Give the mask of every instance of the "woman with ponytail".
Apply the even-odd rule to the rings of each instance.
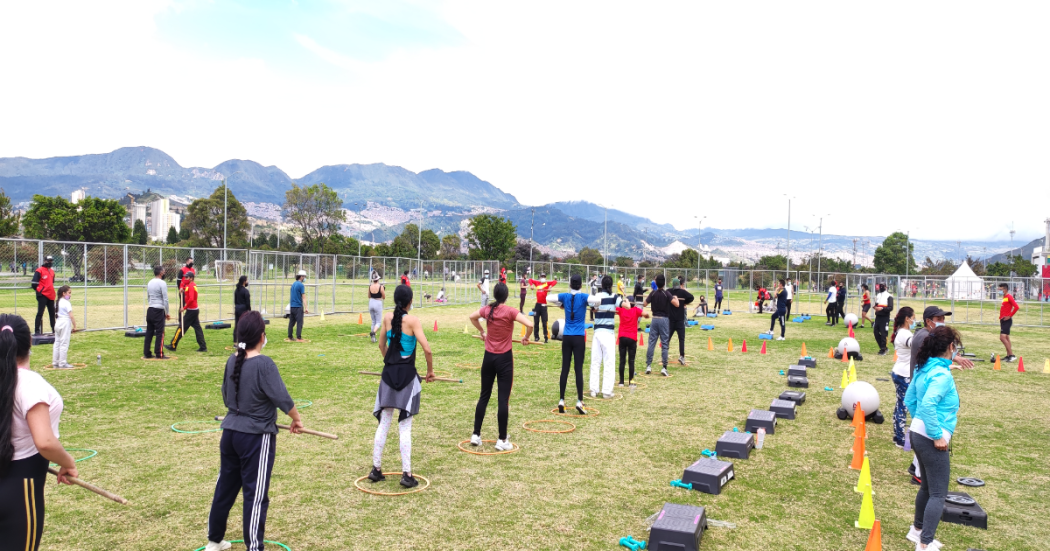
[[[31,336],[29,327],[23,318],[12,314],[0,314],[0,543],[1,548],[36,551],[39,547],[45,518],[44,491],[49,460],[60,466],[57,482],[69,484],[67,476],[78,477],[73,457],[59,443],[58,427],[64,403],[56,390],[37,373],[30,370]]]
[[[894,319],[893,332],[890,340],[893,344],[896,354],[895,362],[891,371],[891,377],[896,389],[896,403],[893,415],[894,442],[897,447],[904,448],[905,425],[907,412],[904,404],[904,400],[911,378],[911,342],[913,335],[912,331],[915,325],[915,314],[913,308],[905,306],[899,309]]]
[[[481,429],[494,382],[498,381],[498,403],[497,418],[499,430],[499,436],[495,446],[498,451],[506,451],[514,449],[508,438],[507,429],[509,414],[509,399],[513,383],[513,357],[512,346],[514,338],[514,323],[516,322],[531,330],[533,326],[532,321],[518,310],[504,304],[509,297],[509,289],[505,283],[496,283],[493,292],[494,301],[468,316],[470,321],[478,329],[485,344],[485,351],[481,367],[481,392],[475,411],[474,430],[471,437],[471,445],[481,446]],[[527,332],[521,339],[523,345],[529,345]],[[484,329],[478,321],[485,317],[486,323]]]
[[[379,423],[374,439],[373,468],[367,477],[374,483],[385,479],[381,467],[382,454],[395,410],[401,411],[398,419],[403,476],[399,483],[406,488],[417,487],[418,481],[412,476],[411,463],[411,429],[413,416],[419,412],[421,390],[420,379],[415,364],[417,346],[423,349],[427,364],[426,382],[435,381],[432,352],[418,317],[407,314],[412,309],[413,293],[409,285],[399,285],[394,292],[394,311],[384,315],[382,326],[386,338],[379,340],[379,349],[385,361],[373,411]]]
[[[369,311],[371,319],[370,337],[373,343],[377,343],[376,332],[380,327],[382,323],[385,295],[385,286],[380,283],[380,276],[377,271],[373,271],[371,277],[371,283],[369,286]]]
[[[582,293],[582,278],[579,274],[570,276],[570,292],[559,294],[553,303],[565,310],[564,327],[562,333],[562,366],[560,380],[560,399],[558,407],[560,413],[565,413],[565,395],[570,367],[574,368],[577,393],[576,409],[580,415],[586,415],[587,411],[583,403],[583,381],[582,368],[586,347],[586,320],[589,295]]]
[[[221,391],[227,413],[221,425],[223,431],[220,442],[220,469],[208,522],[208,541],[205,551],[219,551],[231,548],[231,544],[224,540],[229,512],[236,500],[238,493],[243,493],[243,539],[248,550],[263,549],[265,523],[269,501],[268,492],[271,472],[275,458],[277,409],[292,417],[291,433],[300,434],[304,425],[273,360],[260,353],[266,344],[265,325],[259,311],[247,311],[239,318],[235,333],[236,353],[227,360]]]
[[[960,401],[950,366],[962,344],[958,333],[948,325],[932,329],[920,348],[913,376],[905,397],[905,404],[912,417],[909,436],[921,474],[921,483],[915,501],[914,521],[906,537],[916,544],[916,551],[941,548],[942,544],[934,538],[942,514],[950,476],[949,445],[955,432]]]

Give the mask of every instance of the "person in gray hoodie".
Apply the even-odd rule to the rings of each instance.
[[[148,309],[146,315],[146,331],[144,346],[144,359],[167,359],[163,352],[165,322],[170,319],[167,286],[164,277],[165,271],[163,265],[156,265],[153,269],[155,276],[147,285]],[[156,339],[154,349],[151,353],[151,343]]]

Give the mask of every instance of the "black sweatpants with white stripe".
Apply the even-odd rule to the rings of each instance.
[[[228,429],[223,431],[220,443],[221,465],[208,523],[208,541],[221,542],[225,537],[229,513],[239,493],[243,491],[243,537],[247,551],[258,551],[263,549],[266,516],[269,502],[268,491],[270,476],[275,456],[275,434],[251,434]]]
[[[10,462],[7,473],[0,478],[0,549],[22,550],[36,551],[39,547],[44,524],[44,489],[49,461],[38,453],[30,457]]]

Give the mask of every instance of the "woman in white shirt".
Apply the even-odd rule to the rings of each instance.
[[[68,484],[67,476],[78,477],[74,459],[59,442],[58,426],[63,407],[61,395],[37,373],[29,369],[31,342],[30,328],[23,318],[10,314],[0,314],[0,538],[5,548],[36,551],[39,547],[44,523],[44,488],[49,460],[61,466],[57,481]]]
[[[838,318],[837,295],[837,286],[833,280],[828,289],[828,294],[824,302],[826,305],[826,313],[828,320],[825,325],[828,326],[832,326],[837,325]]]
[[[72,333],[76,328],[76,324],[71,303],[71,289],[67,284],[58,289],[57,321],[55,329],[55,340],[53,348],[53,356],[52,367],[57,369],[74,368],[67,361],[68,350]]]
[[[910,383],[911,371],[911,342],[913,335],[911,330],[915,322],[915,313],[911,307],[902,307],[898,311],[894,320],[894,329],[891,339],[896,352],[896,360],[891,372],[891,377],[896,389],[896,403],[893,415],[894,444],[901,448],[904,448],[904,436],[906,417],[906,410],[904,404],[904,398]]]

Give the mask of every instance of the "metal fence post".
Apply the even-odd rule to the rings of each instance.
[[[128,280],[129,274],[128,251],[128,246],[126,243],[123,247],[123,299],[124,305],[123,309],[124,325],[125,327],[129,327],[128,318]]]
[[[88,326],[87,309],[87,303],[88,271],[87,269],[88,265],[88,254],[87,252],[88,244],[83,245],[84,250],[83,255],[83,268],[82,273],[84,281],[84,308],[83,327],[85,330]],[[103,249],[103,250],[105,254],[105,249]]]

